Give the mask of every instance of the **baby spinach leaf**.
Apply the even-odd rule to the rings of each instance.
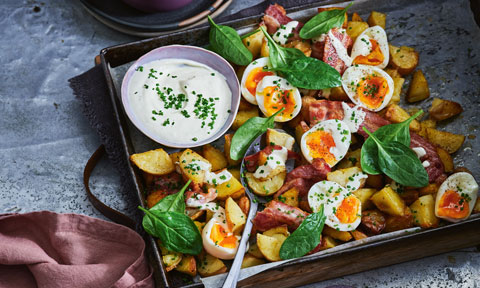
[[[266,37],[268,42],[269,52],[269,57],[270,63],[274,69],[285,67],[287,67],[294,61],[299,58],[307,58],[299,49],[293,48],[286,48],[281,46],[274,41],[262,25],[260,28]]]
[[[313,250],[320,242],[321,238],[321,234],[323,229],[326,218],[324,214],[324,208],[322,204],[318,212],[311,214],[305,218],[297,229],[289,236],[286,239],[283,243],[280,249],[280,258],[284,260],[289,259],[301,257],[305,255],[309,252]]]
[[[162,244],[167,249],[171,251],[193,255],[197,255],[202,251],[203,245],[200,233],[193,221],[186,214],[170,211],[164,212],[156,210],[151,211],[139,206],[138,208],[146,213],[143,219],[142,224],[146,232],[155,237],[159,238]]]
[[[242,158],[250,145],[257,137],[266,132],[268,128],[274,128],[274,120],[276,115],[282,112],[285,109],[283,108],[267,118],[257,117],[251,118],[244,123],[235,133],[232,139],[230,150],[230,157],[234,160],[238,160]]]
[[[378,156],[377,164],[379,169],[393,180],[401,185],[415,187],[423,187],[428,185],[429,180],[428,175],[425,169],[415,153],[408,147],[402,143],[397,141],[383,142],[380,140],[373,134],[364,127],[363,128],[365,131],[373,140],[376,143]]]
[[[150,211],[166,212],[169,211],[181,213],[185,213],[185,206],[184,193],[189,185],[191,181],[192,180],[188,180],[188,181],[180,191],[174,194],[168,195],[162,199],[155,205],[151,208],[150,207]]]
[[[345,14],[347,10],[353,3],[352,1],[346,8],[341,10],[337,9],[324,11],[311,18],[302,28],[299,33],[300,37],[304,39],[310,39],[321,35],[327,33],[331,29],[337,27],[341,27],[345,20]]]
[[[219,54],[227,60],[232,62],[238,65],[248,65],[252,61],[253,57],[251,53],[243,44],[240,37],[236,31],[232,28],[227,26],[221,25],[216,24],[210,16],[208,16],[208,20],[210,24],[210,31],[209,36],[210,46],[215,52]]]

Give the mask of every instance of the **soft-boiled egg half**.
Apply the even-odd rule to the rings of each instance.
[[[322,158],[331,168],[342,159],[343,159],[349,148],[351,140],[351,133],[347,124],[340,120],[332,119],[324,121],[318,123],[305,133],[303,135],[301,139],[301,149],[304,156],[311,164],[314,158]]]
[[[285,122],[292,119],[300,112],[302,103],[300,93],[298,89],[290,84],[286,79],[278,76],[265,76],[256,88],[256,100],[261,111],[268,117],[272,115],[284,107],[284,110],[275,116],[275,122]]]
[[[318,212],[322,203],[324,206],[324,214],[326,218],[325,224],[330,227],[339,231],[353,231],[358,227],[361,221],[361,201],[353,194],[349,192],[336,182],[328,181],[320,181],[312,186],[308,194],[308,202],[313,212]]]
[[[373,26],[363,31],[357,38],[352,48],[351,55],[352,60],[353,58],[353,64],[358,64],[369,65],[377,67],[382,69],[386,67],[389,61],[389,50],[387,36],[384,29],[379,26]]]
[[[209,222],[204,226],[202,233],[202,237],[204,249],[210,254],[220,259],[228,260],[234,258],[238,248],[239,242],[241,237],[233,234],[231,230],[228,226],[226,219],[225,210],[221,207],[217,207],[215,213]]]
[[[241,81],[241,93],[245,100],[252,104],[257,105],[256,95],[256,91],[258,83],[266,76],[273,76],[277,73],[269,71],[264,71],[268,69],[269,61],[269,57],[264,57],[255,60],[248,65],[245,69]]]
[[[377,67],[362,65],[354,65],[347,69],[342,76],[342,86],[352,102],[371,111],[379,111],[387,105],[392,97],[394,89],[394,83],[392,78],[385,72]]]
[[[448,221],[453,222],[457,222],[468,218],[473,210],[477,197],[479,187],[474,178],[471,174],[464,172],[459,172],[454,174],[453,174],[446,179],[439,188],[436,198],[435,209],[435,215]]]

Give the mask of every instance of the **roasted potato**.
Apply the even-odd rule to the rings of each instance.
[[[368,237],[367,235],[360,231],[356,230],[350,232],[354,239],[356,240],[360,240]]]
[[[431,108],[429,110],[429,114],[432,119],[436,121],[439,121],[447,119],[457,115],[463,112],[463,109],[459,103],[452,101],[435,98],[433,99]]]
[[[323,237],[322,235],[320,251],[332,248],[338,245],[338,244],[336,241],[336,240],[329,236],[325,235]]]
[[[363,173],[362,172],[361,168],[355,166],[350,168],[340,169],[336,170],[327,174],[327,180],[335,182],[339,184],[343,187],[347,187],[348,183],[352,180],[352,176],[359,173]],[[366,179],[364,178],[359,180],[361,189],[364,186]]]
[[[390,56],[390,60],[389,65],[397,69],[401,76],[410,74],[417,66],[419,61],[419,55],[417,51],[413,48],[405,46],[397,47],[390,44],[389,45]]]
[[[251,244],[248,250],[247,253],[255,257],[255,258],[259,258],[259,259],[263,258],[263,254],[260,251],[258,247],[257,243]]]
[[[388,214],[398,216],[403,216],[405,211],[405,204],[403,199],[389,186],[384,186],[386,187],[376,193],[371,197],[371,200],[379,210]]]
[[[182,259],[182,253],[179,253],[167,250],[166,248],[161,245],[159,245],[161,251],[162,259],[163,264],[165,265],[165,269],[167,272],[172,270],[177,267],[177,266],[180,262]]]
[[[175,270],[179,271],[179,272],[187,274],[193,277],[196,276],[197,272],[197,267],[195,257],[191,255],[183,255],[182,259],[178,265],[176,266]]]
[[[241,178],[240,169],[235,167],[234,167],[232,168],[228,168],[227,170],[231,173],[233,177],[237,179],[239,182]]]
[[[348,152],[347,153],[343,159],[337,164],[337,169],[343,169],[352,167],[356,167],[361,168],[360,155],[361,157],[361,148],[359,148],[359,149]]]
[[[399,103],[401,99],[401,95],[402,87],[404,83],[405,79],[404,78],[396,77],[394,78],[392,78],[394,82],[394,89],[391,100],[390,100],[389,104],[397,104]]]
[[[241,267],[242,269],[259,265],[265,264],[265,260],[257,258],[249,254],[246,254],[243,259]]]
[[[160,148],[161,149],[152,150],[141,153],[134,154],[130,156],[130,160],[140,169],[145,172],[154,175],[165,175],[170,173],[174,171],[175,167],[173,162],[167,152]]]
[[[205,222],[195,221],[194,222],[194,223],[197,227],[199,230],[201,234],[203,230],[203,229],[206,224]]]
[[[399,71],[395,68],[388,67],[383,70],[393,79],[396,78],[402,78],[402,76],[397,72]],[[403,86],[403,83],[402,84]],[[396,87],[396,84],[395,85]]]
[[[435,200],[432,195],[425,195],[421,197],[410,206],[411,211],[413,215],[414,225],[419,226],[423,228],[428,228],[437,227],[439,223],[439,219],[435,215]]]
[[[224,153],[227,159],[229,166],[233,166],[237,165],[242,162],[240,161],[243,159],[235,160],[231,159],[230,154],[230,149],[231,143],[233,136],[233,134],[225,134],[224,136],[225,140],[224,147]]]
[[[365,210],[373,208],[373,204],[370,199],[373,194],[377,193],[377,191],[376,189],[368,188],[362,188],[353,192],[353,193],[361,202],[362,211],[363,210]]]
[[[439,185],[435,183],[431,183],[426,186],[419,189],[419,195],[422,196],[432,194],[436,194],[439,188]]]
[[[353,42],[355,42],[356,38],[365,30],[370,27],[369,26],[368,23],[361,21],[357,21],[351,20],[353,21],[348,22],[346,30],[348,35],[352,38]]]
[[[232,127],[232,129],[236,130],[241,126],[248,120],[251,118],[260,116],[257,108],[253,108],[255,109],[248,110],[238,111],[233,123],[231,127]]]
[[[377,26],[377,25],[382,27],[384,30],[386,26],[386,14],[374,11],[372,11],[367,20],[368,23],[370,27]]]
[[[239,206],[244,214],[248,216],[250,209],[250,201],[248,197],[246,196],[241,196],[237,201],[238,206]]]
[[[246,222],[246,216],[236,202],[230,197],[226,199],[225,206],[225,212],[226,220],[233,233],[237,234],[241,234],[241,233]]]
[[[167,191],[161,190],[154,190],[148,195],[146,200],[147,204],[147,206],[149,209],[151,208],[168,195]]]
[[[202,147],[203,151],[203,157],[208,160],[211,165],[212,165],[212,171],[217,171],[226,168],[228,164],[223,152],[220,151],[211,145],[207,144]]]
[[[227,271],[227,268],[223,262],[219,259],[207,253],[202,253],[204,254],[199,256],[199,260],[197,263],[197,270],[201,277],[206,277],[212,276],[223,273]]]
[[[362,22],[363,20],[359,14],[355,12],[352,14],[351,22],[352,21]]]
[[[419,191],[410,189],[406,190],[405,189],[402,193],[398,193],[401,198],[403,199],[405,204],[408,205],[412,204],[415,201],[419,198]]]
[[[333,238],[334,239],[346,242],[352,239],[352,235],[348,232],[344,231],[339,231],[330,227],[325,225],[323,229],[323,235],[329,236]]]
[[[260,56],[263,57],[269,57],[269,51],[268,42],[266,38],[265,37],[262,41],[261,49],[260,52]]]
[[[387,106],[385,113],[385,118],[390,121],[394,123],[399,123],[404,121],[411,117],[412,116],[402,108],[399,106],[395,104],[390,104],[392,105]],[[415,132],[420,130],[420,123],[415,118],[410,124],[410,130],[414,131]]]
[[[260,30],[255,33],[242,39],[242,41],[245,46],[252,54],[254,59],[258,58],[260,54],[261,49],[263,40],[265,37],[262,31],[261,32]]]
[[[183,152],[184,151],[180,151],[176,152],[169,154],[170,157],[173,163],[173,164],[177,164],[179,163],[179,159],[181,155]]]
[[[284,147],[289,150],[292,150],[295,142],[295,140],[293,137],[286,133],[277,131],[277,130],[268,128],[266,134],[266,140],[267,144],[272,145],[279,145]]]
[[[453,172],[454,168],[453,158],[451,156],[447,151],[441,148],[437,147],[437,149],[436,147],[437,153],[440,159],[443,164],[444,168],[444,172],[449,173]]]
[[[298,207],[299,206],[299,202],[298,197],[299,192],[297,188],[294,187],[290,189],[277,197],[276,196],[276,200],[280,201],[286,204],[294,207]]]
[[[263,235],[267,236],[271,236],[272,237],[277,234],[281,234],[285,236],[286,237],[288,237],[290,234],[286,225],[282,225],[270,229],[264,232],[263,231]]]
[[[244,188],[242,185],[235,177],[232,177],[227,181],[217,185],[213,184],[209,184],[208,187],[210,188],[214,187],[217,191],[217,199],[220,200],[225,200],[230,197],[234,199],[238,199],[243,196],[244,196],[245,192]]]
[[[422,71],[420,70],[416,70],[413,75],[406,97],[407,102],[411,103],[421,101],[429,97],[430,95],[428,83]]]
[[[284,171],[267,180],[263,181],[258,180],[254,177],[253,173],[248,172],[244,173],[247,180],[248,185],[252,190],[256,194],[260,196],[267,196],[272,195],[276,192],[283,186],[286,175],[286,171]]]
[[[312,52],[311,44],[307,41],[303,40],[294,40],[287,43],[286,43],[285,47],[290,48],[295,48],[303,52],[306,57],[310,57],[310,56]]]
[[[434,128],[436,127],[436,123],[435,121],[431,119],[428,119],[421,122],[420,123],[420,129],[417,133],[424,138],[427,138],[427,128]]]
[[[182,154],[179,159],[179,164],[182,175],[188,179],[192,180],[192,182],[199,184],[203,184],[205,177],[205,170],[201,169],[196,169],[199,167],[197,163],[200,162],[210,163],[207,160],[197,153],[190,149],[186,149]]]
[[[302,125],[302,122],[295,127],[295,138],[297,142],[297,143],[301,143],[301,139],[304,133],[308,131],[310,129],[306,129],[309,127],[305,125]]]
[[[191,220],[196,220],[205,214],[205,210],[200,210],[191,208],[187,208],[186,211],[187,216],[189,216]]]
[[[457,151],[462,145],[465,139],[465,135],[454,134],[449,132],[436,130],[437,129],[427,128],[427,138],[432,144],[436,145],[451,154]]]
[[[413,215],[410,210],[410,209],[407,205],[403,216],[394,216],[390,215],[386,217],[385,227],[384,231],[388,233],[389,232],[391,232],[405,229],[413,227]]]
[[[267,236],[259,233],[257,233],[257,244],[260,251],[265,258],[270,261],[280,261],[281,259],[279,253],[281,247],[287,236],[280,234],[275,234],[271,236]]]

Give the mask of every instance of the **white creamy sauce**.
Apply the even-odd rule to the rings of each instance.
[[[362,183],[361,182],[362,179],[364,179],[368,178],[368,175],[362,172],[358,172],[360,173],[356,173],[348,178],[349,181],[346,184],[346,189],[351,192],[355,191],[359,189]]]
[[[428,167],[430,166],[430,162],[426,160],[422,162],[423,167],[427,168]]]
[[[267,156],[267,161],[262,165],[258,167],[254,174],[255,179],[256,178],[265,178],[275,169],[280,166],[285,166],[285,163],[287,159],[288,154],[288,150],[284,147],[283,146],[281,150],[273,150],[271,154]]]
[[[278,43],[283,45],[287,43],[288,38],[292,37],[295,29],[298,26],[299,22],[297,21],[291,21],[284,25],[281,25],[278,29],[273,35],[273,39]]]
[[[344,111],[344,117],[342,121],[346,123],[352,133],[353,133],[357,132],[361,124],[363,123],[366,116],[366,112],[362,111],[359,106],[350,107],[347,103],[343,102],[342,103],[342,107]]]
[[[232,94],[224,76],[217,71],[203,64],[194,61],[182,59],[164,59],[151,62],[137,68],[132,77],[129,84],[128,97],[133,111],[140,121],[153,133],[174,143],[190,143],[204,140],[212,136],[222,128],[228,117],[230,112]]]
[[[418,158],[421,158],[426,155],[426,150],[422,147],[413,147],[412,149],[416,154]]]
[[[333,35],[332,30],[328,31],[328,35],[330,38],[332,42],[332,44],[335,49],[336,53],[337,53],[339,58],[344,62],[347,67],[351,66],[352,64],[353,59],[349,56],[347,50],[344,46],[340,40]],[[346,29],[339,29],[340,33],[346,33]]]
[[[206,182],[209,184],[218,185],[219,185],[228,181],[232,178],[232,174],[227,170],[225,169],[218,173],[209,172],[207,171],[205,175]]]

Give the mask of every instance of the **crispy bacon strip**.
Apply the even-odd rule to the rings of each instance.
[[[257,214],[253,220],[253,223],[256,229],[257,230],[262,232],[281,225],[286,224],[290,231],[294,231],[308,215],[308,213],[296,207],[291,206],[278,201],[272,200],[267,204],[265,209]]]
[[[300,178],[317,182],[321,181],[326,179],[326,175],[331,171],[331,169],[324,159],[318,158],[313,160],[312,164],[299,166],[297,167],[287,174],[286,180],[287,182],[294,179]]]
[[[190,190],[185,192],[185,197],[187,206],[190,207],[198,207],[204,204],[212,201],[216,199],[217,195],[216,189],[214,188],[209,188],[206,194],[198,185],[194,185],[195,190]]]
[[[328,64],[335,69],[341,74],[348,68],[344,62],[344,61],[340,59],[338,54],[333,44],[333,40],[331,39],[329,35],[325,35],[324,40],[315,42],[312,46],[312,52],[311,57],[313,57],[323,61]],[[351,38],[347,34],[344,29],[338,28],[331,29],[331,34],[341,42],[344,47],[348,50],[352,46],[353,42]]]
[[[170,194],[172,194],[177,192],[181,189],[184,184],[183,184],[181,175],[177,173],[170,173],[170,174],[159,176],[155,176],[153,183],[151,188],[155,190],[162,190],[166,191]]]
[[[262,152],[266,156],[270,155],[274,150],[281,150],[283,147],[279,145],[269,145],[262,150],[254,154],[245,157],[244,161],[247,171],[252,172],[252,173],[256,170],[259,165],[258,166],[259,157]],[[288,150],[287,159],[294,159],[299,160],[301,159],[299,155],[295,152]]]
[[[264,14],[263,21],[260,25],[265,24],[268,33],[271,34],[275,33],[281,25],[284,25],[291,21],[292,21],[292,19],[286,15],[286,11],[285,10],[281,5],[275,4],[273,5],[269,5],[269,7],[265,10]]]

